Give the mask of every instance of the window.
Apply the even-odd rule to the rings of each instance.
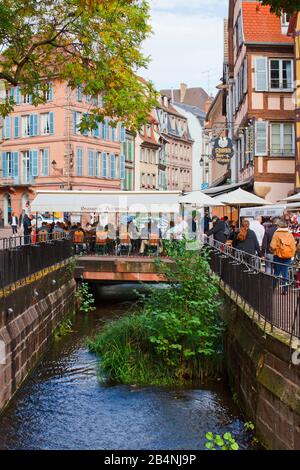
[[[22,116],[22,137],[29,137],[30,135],[30,116],[28,115],[24,116]]]
[[[47,88],[45,92],[45,100],[48,102],[53,101],[53,82],[51,82],[47,84]]]
[[[76,175],[79,176],[83,176],[83,149],[79,148],[77,148],[76,155]]]
[[[74,134],[81,134],[80,131],[79,127],[81,123],[82,117],[82,113],[78,112],[74,112]]]
[[[6,152],[6,177],[13,177],[13,156],[11,152]]]
[[[294,125],[291,123],[271,123],[271,156],[293,156],[295,152],[294,139]]]
[[[286,13],[282,13],[281,18],[281,23],[282,27],[288,27],[290,22],[291,16],[290,14]]]
[[[237,27],[237,34],[238,46],[239,48],[242,44],[243,42],[243,38],[242,21],[242,17],[240,14],[237,21],[236,29]]]
[[[49,176],[49,150],[47,149],[42,149],[40,152],[41,171],[41,176],[45,176],[43,177]]]
[[[44,113],[46,114],[41,114],[41,133],[42,135],[46,135],[50,134],[50,117],[49,113]]]
[[[22,96],[22,102],[25,104],[32,104],[32,96],[30,94],[26,94]]]
[[[82,89],[82,85],[78,85],[80,86],[77,86],[76,91],[76,98],[78,102],[82,102],[83,94]]]
[[[278,59],[270,59],[270,89],[277,90],[293,90],[293,77],[292,70],[293,64],[292,60]]]

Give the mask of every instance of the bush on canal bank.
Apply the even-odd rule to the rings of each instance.
[[[169,255],[175,263],[165,263],[159,259],[157,270],[168,279],[169,287],[164,289],[151,289],[150,295],[142,297],[141,308],[121,319],[106,325],[102,332],[89,342],[90,349],[101,356],[100,367],[100,376],[105,378],[110,382],[129,384],[167,385],[206,378],[214,378],[219,372],[222,361],[222,335],[223,327],[219,314],[221,304],[218,287],[214,276],[209,272],[208,253],[204,250],[200,256],[197,252],[184,250],[182,245],[169,248]]]

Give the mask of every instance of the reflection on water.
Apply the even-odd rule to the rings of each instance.
[[[124,290],[130,299],[129,286],[105,286],[106,297],[99,298],[97,311],[85,316],[78,314],[73,327],[74,332],[53,344],[43,360],[0,419],[0,449],[142,449],[176,449],[195,450],[204,448],[204,436],[207,431],[218,432],[228,431],[237,436],[242,448],[249,448],[238,413],[223,382],[210,388],[175,390],[150,387],[122,386],[106,387],[99,384],[97,380],[97,358],[86,349],[84,340],[102,328],[103,322],[122,315],[132,304],[119,301],[124,298]]]

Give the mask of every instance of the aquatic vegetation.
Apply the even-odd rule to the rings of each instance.
[[[166,263],[161,260],[157,262],[157,271],[168,279],[169,289],[151,289],[150,295],[140,296],[141,308],[120,320],[107,324],[101,333],[89,342],[90,349],[101,357],[100,364],[100,376],[110,381],[131,384],[168,384],[216,377],[219,373],[222,362],[222,337],[223,325],[219,315],[221,304],[218,287],[215,279],[210,272],[208,260],[209,255],[205,250],[201,253],[185,250],[182,243],[170,249],[169,254],[174,263]]]

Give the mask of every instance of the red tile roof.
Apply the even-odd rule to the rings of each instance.
[[[242,2],[243,27],[245,40],[246,42],[263,43],[293,43],[293,38],[290,37],[282,33],[281,26],[281,21],[279,17],[271,13],[269,6],[263,6],[258,2]]]

